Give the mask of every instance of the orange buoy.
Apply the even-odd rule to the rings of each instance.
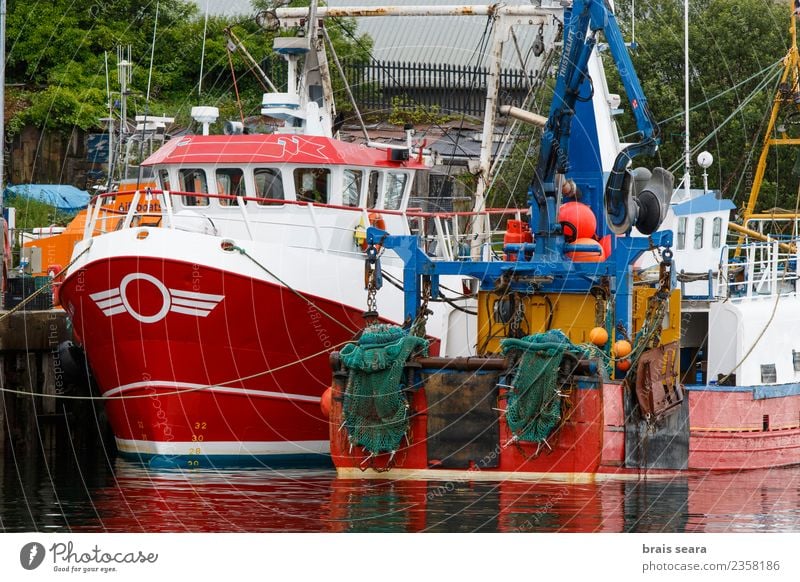
[[[605,328],[599,326],[592,329],[589,334],[589,339],[591,343],[599,347],[603,347],[607,343],[608,339],[608,334]]]
[[[575,252],[569,252],[565,253],[566,257],[575,262],[601,262],[605,261],[605,254],[602,245],[593,239],[589,238],[579,238],[571,244],[595,247],[596,251],[588,252],[581,251]]]
[[[612,353],[615,358],[623,358],[631,353],[632,347],[630,343],[626,340],[618,340],[613,344],[612,349]]]
[[[369,225],[384,231],[386,230],[386,224],[381,214],[377,212],[370,212],[368,216]],[[357,242],[362,250],[366,251],[368,247],[365,230],[363,235],[358,235],[359,227],[364,228],[360,222],[356,229],[355,237]],[[380,251],[381,245],[376,244],[376,248]]]
[[[625,360],[621,360],[617,361],[616,366],[619,371],[624,372],[628,371],[630,369],[631,365],[631,361],[626,359]]]
[[[592,238],[595,234],[597,223],[596,217],[588,205],[578,202],[566,202],[560,208],[558,214],[558,222],[562,224],[563,231],[568,241],[585,238]]]
[[[328,419],[330,416],[332,400],[332,387],[328,387],[323,393],[321,397],[320,403],[320,407],[323,414]]]

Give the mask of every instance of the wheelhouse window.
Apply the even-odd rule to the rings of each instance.
[[[722,220],[719,216],[713,219],[712,236],[712,248],[716,249],[721,247],[721,234]]]
[[[353,207],[359,206],[362,181],[363,176],[363,172],[359,170],[345,169],[344,172],[343,197],[343,205]]]
[[[406,184],[408,179],[408,174],[391,172],[387,174],[387,180],[384,201],[384,208],[388,210],[399,210],[401,206]]]
[[[256,192],[256,197],[259,198],[258,204],[263,205],[275,204],[273,201],[285,200],[285,197],[281,174],[280,170],[273,168],[258,168],[254,170],[254,177]]]
[[[210,200],[204,196],[193,196],[189,193],[204,194],[208,194],[208,185],[205,171],[201,169],[181,169],[179,172],[179,187],[182,192],[186,193],[181,198],[183,206],[207,206]]]
[[[694,249],[703,249],[704,220],[701,216],[695,219],[694,238]]]
[[[170,183],[170,179],[168,170],[164,169],[160,169],[158,173],[159,177],[159,181],[161,186],[161,189],[165,191],[169,191],[172,189]]]
[[[296,168],[294,172],[295,189],[298,201],[326,204],[330,198],[330,170],[322,168]]]
[[[676,247],[679,251],[685,249],[686,236],[687,222],[687,217],[680,217],[678,221],[677,238]]]
[[[370,209],[374,208],[377,204],[379,192],[380,172],[374,171],[369,174],[368,188],[367,193],[366,208]]]
[[[217,187],[217,193],[221,195],[240,196],[245,196],[245,188],[244,175],[242,170],[238,168],[221,168],[216,171]],[[238,205],[238,200],[234,199],[225,199],[221,198],[217,200],[221,206],[231,206]]]

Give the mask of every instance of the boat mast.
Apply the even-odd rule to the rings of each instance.
[[[335,17],[439,16],[484,16],[494,18],[495,24],[492,33],[492,45],[480,155],[478,178],[475,195],[474,212],[481,212],[485,206],[485,193],[490,180],[496,105],[499,91],[499,79],[503,45],[514,22],[531,26],[545,24],[548,17],[560,14],[564,8],[560,6],[504,5],[500,4],[482,5],[446,5],[318,7],[314,1],[311,8],[309,30],[312,42],[316,41],[314,31],[315,22],[314,13],[318,18]],[[480,216],[473,223],[471,253],[477,259],[483,242],[488,236],[488,217]],[[294,26],[310,14],[307,8],[279,8],[273,13],[283,26]],[[326,62],[320,69],[327,69]]]
[[[690,196],[691,184],[691,156],[690,133],[690,110],[689,106],[690,102],[689,91],[690,76],[689,49],[689,0],[684,0],[684,63],[685,73],[684,86],[685,120],[685,165],[684,184],[685,198],[688,200]]]
[[[800,98],[800,88],[798,66],[800,62],[798,55],[796,21],[798,16],[795,12],[794,0],[789,0],[791,13],[790,22],[790,48],[784,59],[784,68],[774,100],[767,128],[764,137],[762,149],[748,200],[742,215],[742,226],[746,227],[749,220],[754,217],[754,212],[763,180],[767,164],[768,154],[771,146],[800,146],[800,138],[789,138],[786,132],[786,128],[778,127],[779,136],[775,136],[775,124],[783,104],[789,102],[793,105],[795,97]],[[793,216],[796,221],[798,216]]]
[[[476,213],[472,224],[471,255],[473,259],[479,260],[482,246],[489,236],[490,228],[488,216],[479,213],[485,210],[486,201],[485,195],[490,179],[492,152],[494,143],[494,134],[496,111],[496,103],[499,91],[500,77],[500,64],[503,51],[504,41],[508,28],[505,20],[499,17],[495,17],[490,54],[489,73],[487,79],[485,107],[478,171],[473,212]]]

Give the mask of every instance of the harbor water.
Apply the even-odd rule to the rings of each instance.
[[[333,469],[155,470],[116,457],[113,447],[102,442],[76,447],[63,440],[53,447],[7,448],[0,470],[0,530],[7,532],[31,531],[54,532],[779,532],[800,530],[800,467],[736,473],[696,473],[664,480],[643,479],[585,484],[498,482],[359,480],[339,480]]]

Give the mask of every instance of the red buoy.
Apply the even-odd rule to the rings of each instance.
[[[47,267],[47,273],[50,278],[53,279],[51,286],[53,298],[53,306],[60,306],[60,288],[63,278],[55,279],[64,268],[58,264],[52,264]]]
[[[332,387],[328,387],[323,393],[321,397],[320,403],[320,407],[323,414],[328,419],[330,416],[332,400]]]
[[[566,202],[560,208],[558,214],[558,222],[562,224],[564,234],[568,241],[575,239],[588,238],[592,238],[595,234],[597,223],[596,217],[588,205],[578,202]]]

